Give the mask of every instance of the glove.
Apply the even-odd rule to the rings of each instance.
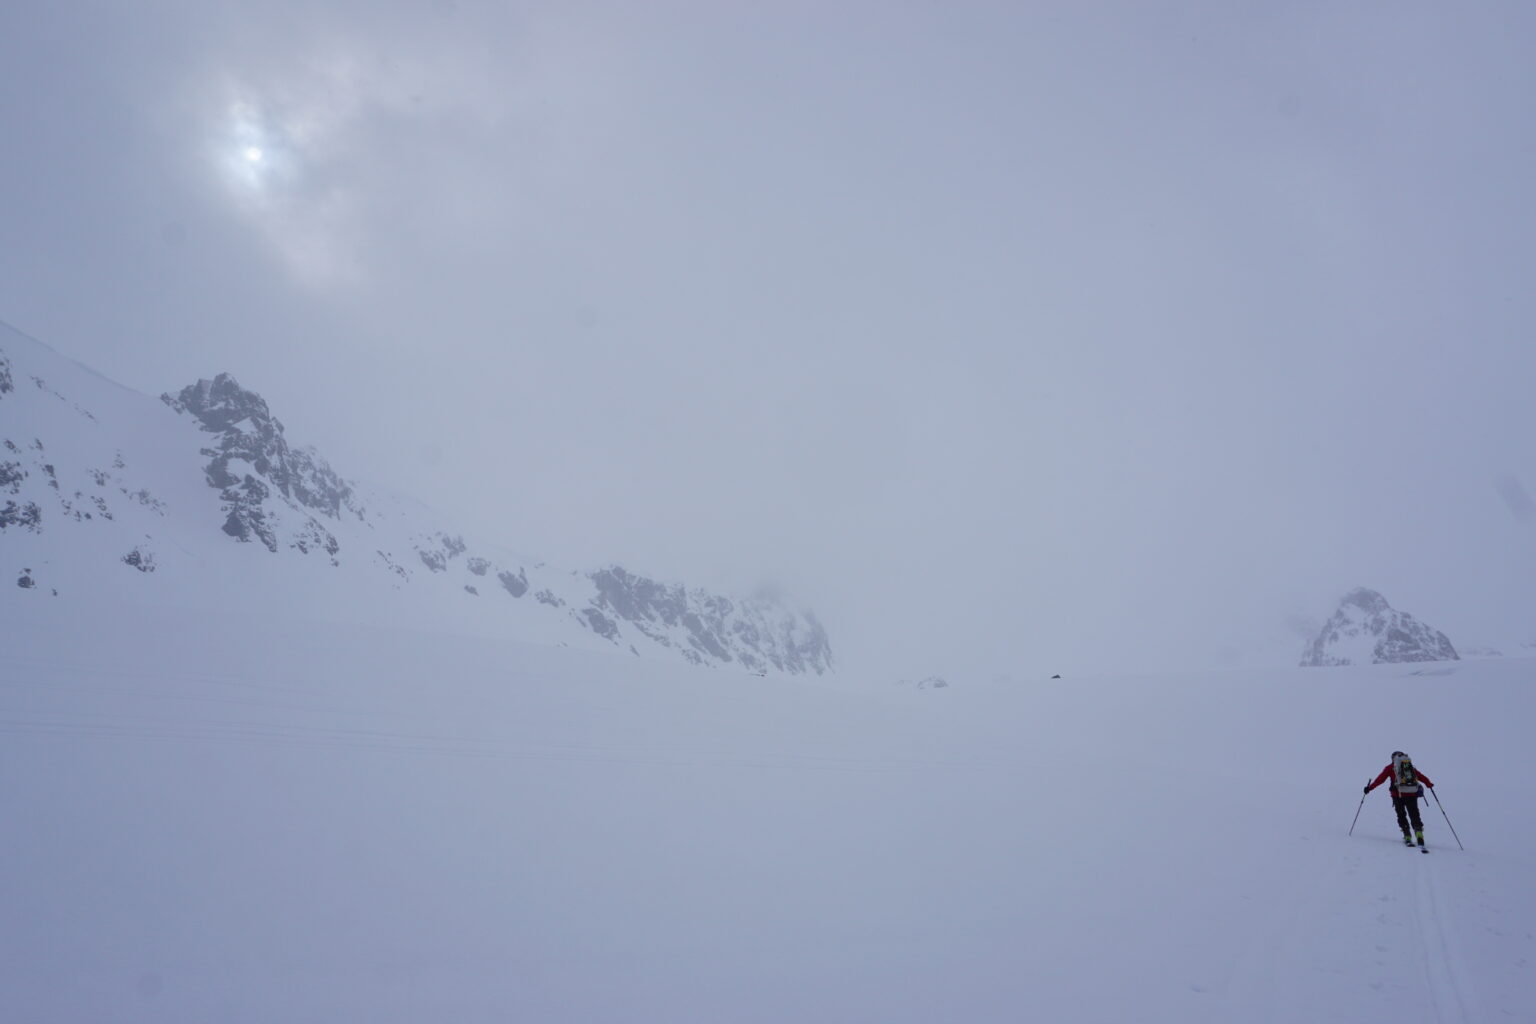
[[[1372,787],[1368,784],[1364,786],[1363,792],[1367,794],[1370,792]]]

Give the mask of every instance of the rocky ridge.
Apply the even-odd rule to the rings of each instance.
[[[614,566],[587,575],[596,589],[596,597],[584,613],[594,631],[617,640],[621,622],[661,646],[678,650],[685,658],[698,664],[713,660],[737,663],[750,670],[821,674],[832,669],[831,651],[825,630],[810,613],[793,614],[775,602],[763,599],[735,601],[701,590],[663,584]]]
[[[354,502],[354,492],[313,449],[292,449],[287,442],[282,422],[273,417],[261,395],[244,389],[227,373],[184,388],[176,397],[164,393],[160,399],[177,412],[190,415],[212,439],[202,453],[210,458],[204,469],[209,485],[219,490],[227,515],[222,530],[242,543],[256,539],[275,553],[281,540],[302,553],[325,551],[334,561],[341,547],[335,536],[315,516],[338,520],[344,512],[364,521],[365,511]]]

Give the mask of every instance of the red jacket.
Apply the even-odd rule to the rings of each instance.
[[[1392,784],[1390,790],[1392,796],[1397,798],[1398,794],[1393,773],[1393,766],[1390,762],[1369,786],[1367,792],[1390,780]],[[1432,789],[1434,785],[1426,775],[1415,766],[1414,770],[1419,782]]]

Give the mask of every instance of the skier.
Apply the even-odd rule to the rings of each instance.
[[[1381,784],[1390,781],[1390,790],[1393,806],[1405,845],[1413,846],[1415,833],[1419,847],[1425,847],[1425,838],[1418,803],[1425,786],[1433,788],[1433,782],[1414,766],[1410,758],[1403,751],[1393,751],[1391,760],[1375,779],[1364,787],[1364,793],[1368,793]],[[1410,822],[1414,833],[1410,833]]]

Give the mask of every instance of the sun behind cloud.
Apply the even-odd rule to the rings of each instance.
[[[280,124],[258,103],[245,98],[231,103],[226,110],[220,135],[215,147],[221,155],[220,161],[233,186],[257,197],[268,196],[285,185],[284,177],[297,171],[296,154]]]
[[[348,195],[333,182],[327,185],[326,162],[335,158],[325,127],[338,128],[334,118],[282,91],[262,90],[247,83],[229,84],[224,102],[215,113],[209,146],[220,189],[236,214],[273,249],[299,282],[312,287],[326,287],[357,280],[360,271],[348,244]]]
[[[203,82],[189,88],[203,116],[202,143],[220,201],[264,241],[302,284],[321,288],[362,283],[382,253],[397,254],[417,245],[380,243],[407,230],[455,229],[479,238],[486,218],[483,198],[506,194],[511,173],[497,167],[498,140],[519,120],[509,115],[522,101],[519,90],[496,84],[495,65],[428,47],[413,56],[407,47],[331,39],[241,68],[210,70]]]

